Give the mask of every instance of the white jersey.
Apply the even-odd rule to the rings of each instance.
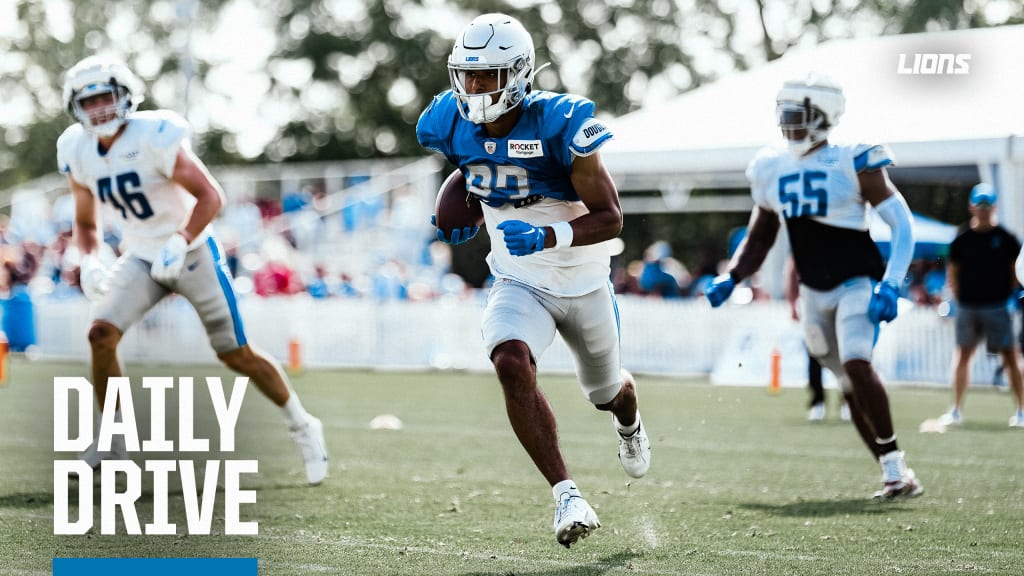
[[[749,164],[746,174],[751,183],[751,192],[755,204],[780,215],[787,227],[795,261],[802,283],[819,290],[828,290],[854,277],[867,276],[879,280],[885,268],[881,256],[868,233],[868,212],[870,207],[861,194],[858,173],[878,169],[893,163],[892,154],[885,146],[860,144],[843,146],[827,144],[820,149],[799,158],[785,150],[763,148]]]
[[[185,226],[197,201],[193,195],[171,180],[178,151],[184,146],[189,146],[190,127],[184,119],[170,110],[136,112],[128,118],[126,128],[106,153],[100,153],[97,137],[85,130],[80,123],[66,129],[57,142],[57,158],[59,170],[87,188],[107,208],[106,213],[120,221],[123,234],[121,250],[151,262],[157,257],[171,235]],[[203,244],[209,235],[207,228],[192,241],[190,249]]]

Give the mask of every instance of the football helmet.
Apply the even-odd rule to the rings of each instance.
[[[534,45],[531,36],[517,19],[501,13],[490,13],[476,17],[458,36],[448,60],[448,67],[452,89],[459,102],[459,110],[464,118],[478,124],[492,122],[519,105],[531,89],[531,85],[536,72],[534,67],[535,57]],[[470,94],[466,88],[466,73],[472,70],[499,70],[499,87],[491,92]]]
[[[98,56],[90,56],[80,61],[66,72],[63,87],[63,100],[66,110],[87,130],[100,137],[112,137],[125,122],[129,114],[135,110],[144,98],[144,87],[140,80],[122,62]],[[81,104],[82,100],[109,92],[113,97],[113,104],[98,110],[93,110],[91,114],[85,111]]]
[[[819,143],[827,139],[830,130],[836,126],[845,109],[845,98],[841,87],[828,77],[816,73],[812,73],[803,78],[785,82],[777,95],[776,118],[778,126],[784,131],[806,130],[804,138],[797,140],[790,140],[787,136],[787,144],[790,151],[798,156],[802,156]]]

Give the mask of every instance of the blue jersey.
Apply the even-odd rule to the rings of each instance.
[[[466,176],[468,191],[483,201],[485,220],[492,243],[488,262],[494,277],[516,280],[557,296],[578,296],[605,287],[609,273],[609,253],[604,244],[545,250],[523,257],[513,256],[508,253],[497,225],[506,220],[517,219],[538,226],[545,226],[561,221],[571,221],[588,211],[570,182],[574,157],[592,155],[612,137],[612,133],[604,123],[593,117],[594,103],[578,96],[541,91],[530,92],[522,102],[522,115],[509,134],[500,138],[489,137],[482,126],[464,119],[457,108],[459,104],[450,89],[436,96],[420,117],[417,126],[417,136],[421,145],[442,154]]]
[[[523,102],[523,115],[512,131],[503,138],[491,138],[486,135],[482,126],[463,120],[457,109],[458,102],[450,90],[436,96],[421,116],[417,125],[417,136],[421,145],[441,153],[466,174],[469,191],[491,206],[531,202],[540,197],[571,201],[579,200],[570,180],[571,167],[574,156],[591,154],[612,137],[611,131],[601,122],[593,117],[594,103],[578,96],[541,91],[528,94]]]

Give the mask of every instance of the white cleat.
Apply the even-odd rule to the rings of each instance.
[[[641,420],[636,431],[629,436],[624,436],[616,430],[619,437],[619,458],[624,471],[633,478],[642,478],[647,472],[650,466],[651,452],[649,440]]]
[[[557,542],[565,547],[569,548],[580,539],[585,538],[594,530],[600,527],[600,521],[592,508],[582,496],[574,496],[565,491],[561,496],[556,506],[554,521],[554,529]]]
[[[937,419],[938,423],[943,426],[958,426],[962,425],[963,421],[962,413],[956,408],[951,408],[949,411],[942,415]]]
[[[842,402],[840,406],[840,413],[839,411],[840,420],[848,422],[851,421],[852,417],[849,405],[847,402]]]
[[[811,406],[807,414],[807,421],[821,421],[825,420],[826,414],[826,407],[825,403],[821,402],[822,403],[817,403]]]
[[[305,426],[290,429],[291,437],[299,449],[303,458],[307,480],[310,485],[318,485],[324,480],[328,472],[328,457],[323,432],[323,427],[321,421],[315,417],[307,414],[307,421]]]
[[[79,454],[79,458],[84,461],[94,470],[98,470],[102,461],[107,460],[127,460],[128,458],[123,435],[116,434],[111,437],[111,443],[110,450],[102,451],[98,449],[98,439],[95,439],[85,451]]]
[[[1009,420],[1009,427],[1014,428],[1024,428],[1024,410],[1018,410]]]
[[[873,494],[874,499],[891,500],[916,497],[922,494],[924,490],[922,485],[916,478],[914,471],[906,466],[903,451],[893,451],[878,458],[882,468],[883,489]]]

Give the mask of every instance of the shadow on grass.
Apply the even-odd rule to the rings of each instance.
[[[902,508],[901,502],[884,502],[862,498],[857,499],[806,501],[791,502],[782,504],[748,503],[740,504],[739,507],[746,509],[784,517],[823,517],[847,515],[880,515],[889,514]]]
[[[53,494],[45,492],[36,492],[34,493],[21,493],[0,495],[0,508],[38,508],[52,505],[53,501]]]
[[[502,570],[483,572],[473,572],[464,574],[463,576],[601,576],[613,570],[632,570],[631,561],[643,554],[626,550],[600,558],[588,564],[582,564],[575,566],[562,566],[536,571]]]

